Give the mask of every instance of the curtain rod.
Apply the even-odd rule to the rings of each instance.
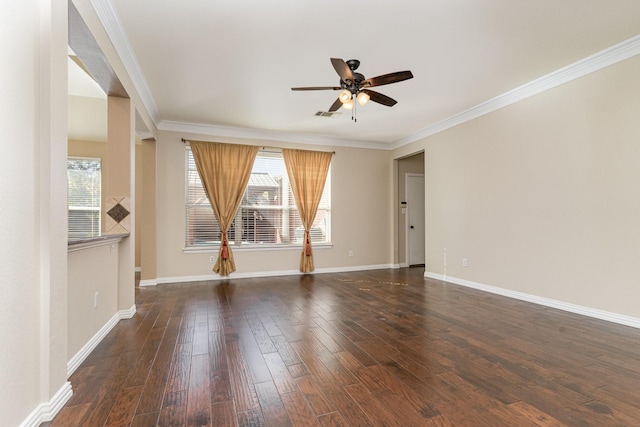
[[[263,150],[273,149],[277,150],[281,150],[282,148],[283,147],[267,146],[261,146],[259,147]],[[191,141],[184,138],[180,138],[182,143],[187,143]],[[331,151],[331,153],[335,155],[336,153],[335,151]],[[315,150],[318,151],[322,151],[320,150]],[[205,141],[203,142],[208,142],[206,141]]]

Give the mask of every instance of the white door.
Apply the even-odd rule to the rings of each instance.
[[[423,174],[406,174],[405,181],[405,193],[407,204],[407,215],[406,219],[407,229],[406,233],[407,251],[407,261],[409,265],[425,265],[425,183]]]

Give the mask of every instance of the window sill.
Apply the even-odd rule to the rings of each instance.
[[[233,252],[242,251],[240,252],[269,251],[300,251],[304,247],[301,245],[270,245],[254,245],[230,246]],[[205,253],[218,252],[219,248],[219,245],[212,245],[210,246],[183,248],[183,253]],[[331,249],[334,245],[331,243],[321,243],[316,244],[312,244],[312,249]]]

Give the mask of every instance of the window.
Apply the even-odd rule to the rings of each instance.
[[[101,160],[97,158],[73,158],[69,157],[67,167],[68,189],[68,234],[70,239],[96,236],[100,234],[101,226],[100,214],[101,208]]]
[[[235,247],[303,245],[304,231],[290,186],[281,152],[260,151],[256,157],[251,176],[240,207],[228,233],[229,243]],[[192,249],[220,245],[221,231],[200,180],[191,150],[187,146],[186,153],[186,195],[185,248]],[[329,171],[322,198],[311,232],[312,243],[330,243],[330,236],[330,175]]]

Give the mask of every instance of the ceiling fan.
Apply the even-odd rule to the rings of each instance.
[[[352,59],[345,61],[339,58],[330,58],[331,62],[333,66],[340,78],[340,86],[306,87],[295,87],[290,89],[294,91],[325,90],[341,90],[337,99],[331,106],[328,111],[331,112],[337,111],[341,106],[351,111],[354,107],[354,100],[357,100],[360,105],[365,105],[368,100],[387,106],[391,107],[397,103],[397,101],[383,94],[369,89],[370,88],[394,83],[413,78],[411,71],[402,71],[390,73],[367,79],[364,75],[356,72],[361,62],[356,59]]]

